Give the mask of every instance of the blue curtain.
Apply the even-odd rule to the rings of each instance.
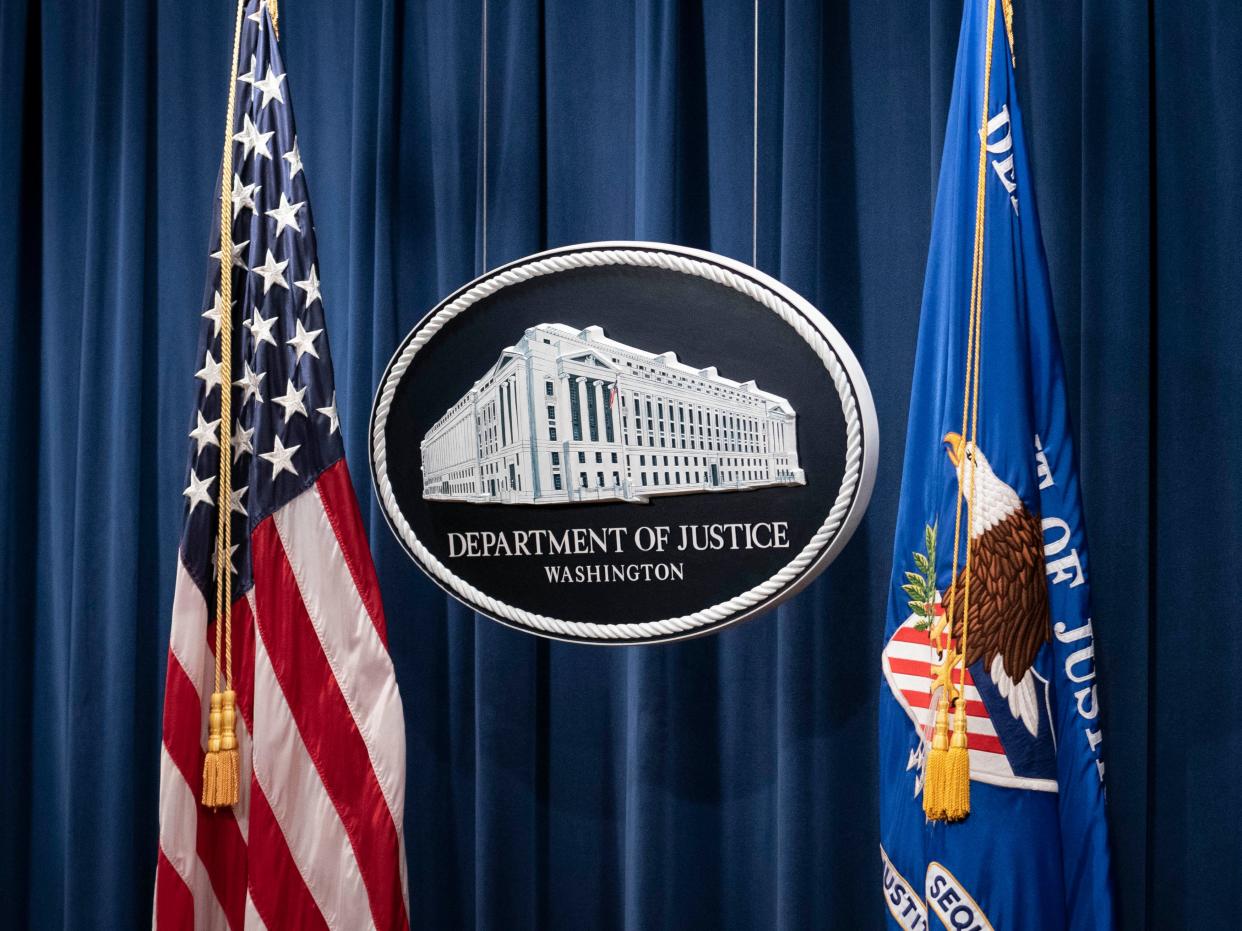
[[[546,643],[469,614],[423,578],[390,537],[369,489],[364,436],[372,388],[401,335],[448,290],[490,266],[550,245],[618,237],[666,240],[751,258],[752,5],[746,1],[488,0],[487,205],[483,201],[481,6],[452,0],[284,0],[281,27],[316,217],[342,421],[382,583],[408,727],[408,845],[412,919],[421,928],[855,928],[880,926],[875,740],[880,638],[919,301],[961,3],[763,2],[759,35],[757,263],[817,303],[858,351],[874,389],[884,439],[876,494],[861,532],[819,582],[770,616],[688,644],[610,649]],[[10,925],[132,928],[147,923],[155,858],[161,694],[204,263],[225,96],[232,4],[130,0],[3,0],[0,8],[0,395],[0,900]],[[1226,927],[1242,884],[1242,650],[1235,635],[1242,598],[1242,340],[1240,336],[1242,183],[1241,10],[1233,0],[1015,2],[1018,70],[1082,454],[1119,905],[1125,928]]]

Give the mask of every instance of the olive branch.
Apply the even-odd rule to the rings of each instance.
[[[908,597],[908,604],[913,613],[919,617],[914,626],[918,630],[923,631],[929,628],[936,614],[936,547],[937,525],[929,524],[925,526],[924,536],[925,552],[914,551],[913,558],[917,571],[905,571],[906,583],[901,587]]]

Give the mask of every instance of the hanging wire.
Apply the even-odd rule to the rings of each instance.
[[[482,0],[481,33],[481,129],[482,169],[481,188],[482,208],[481,257],[482,265],[481,272],[486,272],[488,268],[488,112],[488,62],[489,58],[488,35],[488,0]]]
[[[752,84],[753,98],[752,123],[752,266],[757,267],[758,225],[758,205],[757,201],[758,187],[759,108],[759,0],[753,0],[753,59],[752,64],[753,80]]]

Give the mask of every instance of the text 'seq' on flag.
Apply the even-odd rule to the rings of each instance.
[[[160,832],[154,916],[158,928],[326,927],[408,928],[402,823],[405,773],[403,713],[387,646],[384,611],[342,448],[307,184],[295,133],[290,89],[268,3],[251,0],[238,8],[232,101],[219,213],[232,227],[214,228],[198,349],[185,490],[186,516],[178,557],[165,698],[160,796]],[[235,701],[236,721],[222,729],[236,741],[237,802],[204,785],[204,758],[221,749],[221,718],[207,712],[213,693]],[[228,578],[227,611],[217,612],[217,578]]]
[[[1085,537],[1063,370],[1016,90],[1008,0],[966,0],[923,296],[882,663],[880,722],[882,883],[890,928],[923,929],[936,925],[983,929],[1110,928],[1114,923],[1104,799],[1103,738],[1099,727]]]

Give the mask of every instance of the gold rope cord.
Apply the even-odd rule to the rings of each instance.
[[[967,531],[961,613],[962,633],[960,649],[950,649],[957,598],[951,599],[944,617],[931,631],[932,644],[945,656],[941,664],[932,667],[935,674],[931,689],[942,688],[937,710],[933,739],[925,773],[924,808],[929,820],[962,820],[969,812],[969,766],[965,685],[970,599],[972,550],[970,527]],[[955,525],[950,590],[954,590],[958,577],[963,501],[969,496],[966,511],[971,524],[976,504],[975,463],[973,452],[977,448],[983,291],[983,259],[986,192],[986,148],[996,0],[990,0],[988,9],[977,182],[972,274],[962,412],[962,472],[970,471],[967,483],[959,477],[955,508]],[[951,701],[955,706],[952,743],[948,739],[948,712]],[[954,687],[951,675],[960,662],[958,686]]]
[[[971,395],[971,421],[967,450],[973,452],[977,447],[978,415],[980,398],[981,330],[983,295],[983,263],[986,192],[986,151],[995,10],[995,0],[990,0],[985,61],[982,112],[977,182],[977,198],[971,308],[974,350]],[[968,528],[966,551],[966,562],[963,600],[961,666],[960,686],[964,694],[971,580],[971,535]],[[972,457],[969,470],[969,497],[968,514],[972,516],[976,505],[976,463]]]
[[[240,36],[245,0],[238,0],[233,41],[224,143],[221,166],[220,235],[220,289],[219,309],[220,343],[219,384],[220,393],[219,472],[217,502],[217,532],[215,552],[216,618],[214,689],[210,702],[208,748],[204,761],[202,803],[211,807],[226,807],[236,803],[239,793],[239,777],[235,730],[235,696],[232,687],[231,636],[231,492],[231,390],[233,249],[232,228],[233,135]]]

